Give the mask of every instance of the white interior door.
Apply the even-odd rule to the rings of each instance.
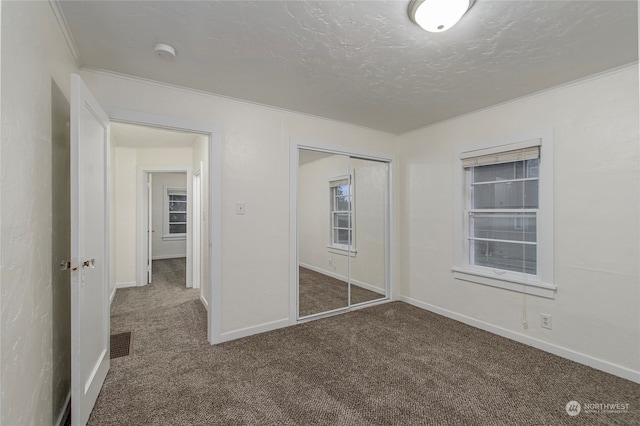
[[[110,366],[110,355],[109,342],[110,338],[108,232],[107,185],[107,161],[109,133],[109,119],[77,74],[72,74],[71,79],[71,267],[71,336],[72,354],[71,363],[72,375],[71,413],[74,426],[86,424]]]
[[[147,282],[149,285],[152,281],[152,260],[153,234],[153,210],[152,195],[153,191],[152,180],[152,174],[148,172],[147,187],[147,217],[148,215],[147,224]]]

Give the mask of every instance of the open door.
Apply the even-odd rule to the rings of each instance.
[[[109,119],[77,74],[71,74],[71,293],[71,374],[72,378],[71,405],[72,425],[86,425],[110,365],[110,338],[108,233],[107,178],[107,163],[109,132]]]
[[[152,178],[152,174],[148,172],[147,177],[147,214],[148,218],[147,223],[147,284],[152,283],[152,260],[153,234],[153,210],[152,195],[153,191]]]

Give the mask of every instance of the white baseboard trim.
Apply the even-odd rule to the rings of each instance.
[[[116,283],[116,289],[121,288],[137,287],[137,283],[134,281],[129,281],[131,282],[124,282]],[[115,294],[115,291],[114,292]]]
[[[347,277],[341,275],[331,271],[326,270],[307,264],[303,263],[299,263],[299,266],[306,268],[324,275],[326,275],[344,282],[347,282]],[[376,293],[384,295],[385,294],[385,290],[372,285],[352,278],[350,283],[362,288]]]
[[[353,279],[351,279],[351,284],[355,285],[364,289],[374,292],[378,294],[385,295],[385,290],[364,282]]]
[[[55,423],[56,426],[63,426],[70,411],[70,405],[71,393],[69,392],[65,400],[65,402],[60,413],[59,414]]]
[[[570,360],[619,377],[638,383],[640,383],[640,372],[580,353],[570,349],[553,344],[509,330],[460,314],[405,296],[399,296],[398,300],[426,310],[458,321],[466,324],[536,348]]]
[[[186,254],[171,254],[169,255],[157,255],[159,256],[154,255],[152,256],[152,260],[160,260],[169,259],[182,258],[186,258]]]
[[[115,297],[116,292],[117,288],[115,285],[110,294],[109,306],[110,305],[111,305]]]
[[[207,311],[209,310],[209,306],[208,303],[205,298],[201,295],[200,296],[200,300],[201,302],[204,306]]]
[[[221,334],[219,343],[225,342],[253,335],[270,331],[289,326],[290,324],[289,318],[278,320],[272,322],[266,323],[256,326],[249,327],[241,329],[223,333]]]

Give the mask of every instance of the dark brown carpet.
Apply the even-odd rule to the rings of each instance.
[[[302,317],[341,308],[348,306],[348,286],[346,282],[324,275],[306,268],[299,267],[299,316]],[[352,304],[356,304],[360,303],[384,298],[384,295],[379,294],[354,285],[351,285],[351,296]]]
[[[158,280],[150,287],[119,290],[112,307],[114,330],[133,330],[136,336],[136,350],[131,356],[115,359],[89,421],[90,425],[528,425],[640,424],[640,390],[638,385],[400,302],[388,303],[214,346],[206,342],[206,313],[198,299],[197,292],[171,282]],[[565,406],[571,400],[587,403],[629,403],[629,410],[622,413],[580,413],[576,418],[566,415]]]
[[[130,355],[131,350],[132,334],[131,332],[123,332],[125,333],[112,334],[110,337],[110,359],[112,359]]]

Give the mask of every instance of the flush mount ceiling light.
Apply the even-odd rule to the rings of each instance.
[[[476,0],[410,0],[408,12],[412,21],[427,31],[432,32],[441,32],[453,27],[472,6]]]
[[[154,46],[154,50],[157,55],[164,60],[169,61],[174,61],[176,54],[175,49],[171,46],[166,44],[158,43]]]

